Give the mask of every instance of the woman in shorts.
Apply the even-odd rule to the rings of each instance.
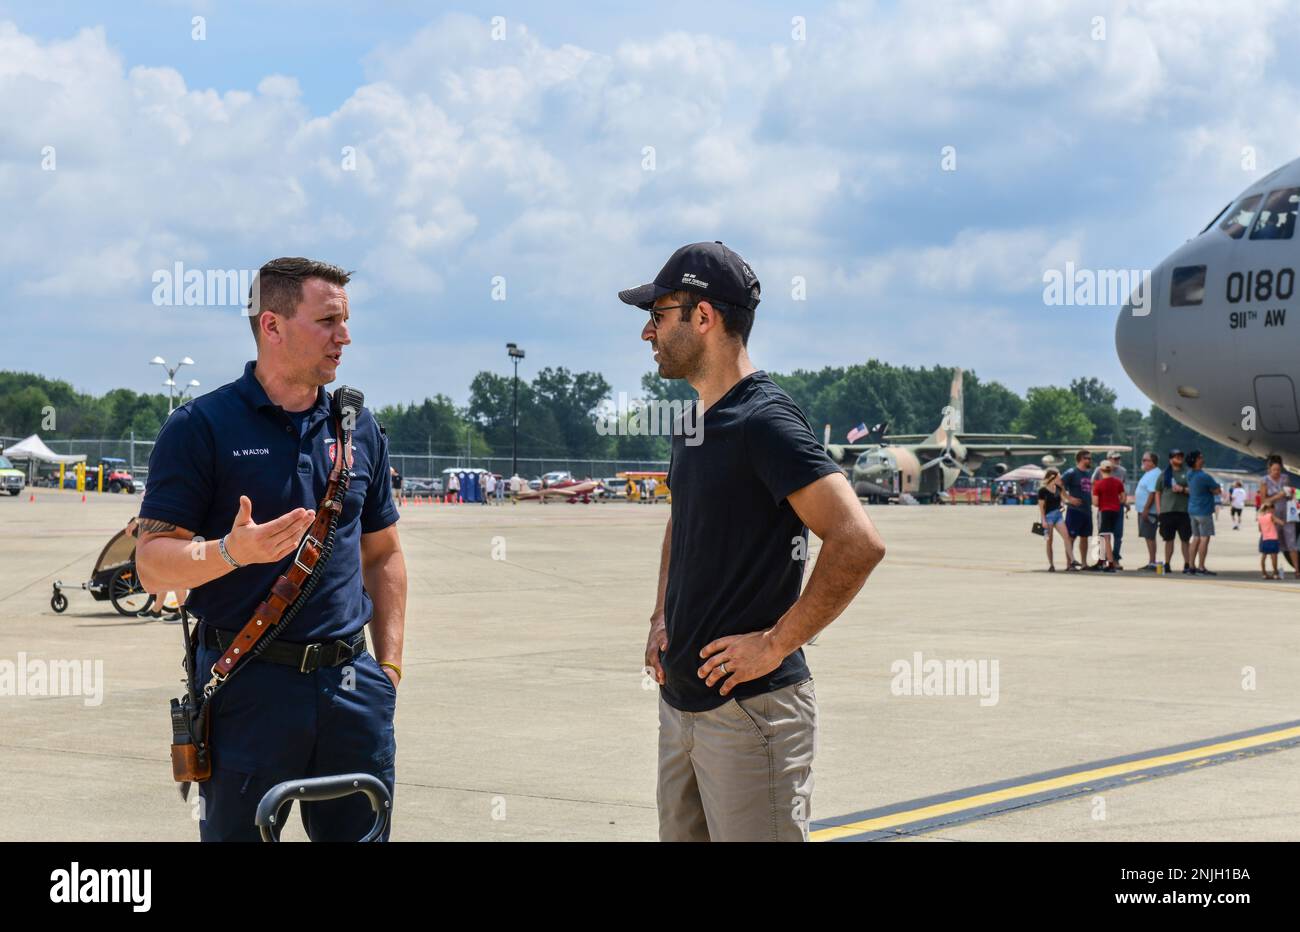
[[[1066,549],[1067,571],[1074,570],[1076,565],[1070,560],[1072,542],[1063,520],[1064,516],[1061,499],[1061,481],[1059,471],[1055,468],[1047,468],[1037,494],[1041,523],[1043,527],[1050,572],[1055,572],[1053,546],[1054,533],[1059,533],[1063,540]]]

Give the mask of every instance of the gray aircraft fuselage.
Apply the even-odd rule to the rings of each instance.
[[[1143,296],[1139,290],[1121,312],[1116,327],[1116,345],[1120,361],[1133,382],[1160,407],[1182,423],[1240,452],[1262,457],[1278,452],[1289,466],[1300,468],[1300,409],[1297,405],[1295,372],[1300,364],[1300,285],[1300,237],[1296,231],[1300,192],[1300,160],[1293,161],[1252,184],[1200,233],[1154,268]]]

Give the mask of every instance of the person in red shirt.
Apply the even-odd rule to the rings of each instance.
[[[1110,460],[1104,460],[1100,468],[1102,477],[1092,485],[1092,495],[1100,513],[1099,537],[1103,543],[1104,553],[1105,572],[1117,572],[1117,565],[1113,558],[1112,544],[1123,517],[1123,506],[1126,495],[1124,483],[1113,475],[1113,466]]]

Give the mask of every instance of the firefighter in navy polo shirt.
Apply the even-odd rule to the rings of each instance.
[[[698,393],[690,430],[674,431],[668,481],[672,508],[663,541],[657,600],[651,619],[644,664],[660,685],[657,798],[661,841],[805,841],[808,835],[817,726],[816,696],[801,648],[844,610],[884,555],[884,545],[840,469],[827,456],[795,402],[750,361],[746,347],[760,293],[759,282],[747,262],[720,242],[688,244],[673,254],[653,282],[620,293],[621,300],[651,313],[640,337],[652,345],[660,377],[686,379]],[[800,593],[809,528],[823,543],[806,588]]]
[[[212,776],[201,784],[200,837],[204,840],[259,840],[253,817],[263,793],[280,781],[353,772],[372,773],[394,790],[395,754],[393,719],[401,667],[407,582],[385,440],[368,409],[356,413],[351,452],[341,450],[324,385],[333,382],[348,338],[348,273],[336,266],[301,258],[281,258],[262,266],[250,297],[249,317],[257,345],[257,361],[248,363],[242,377],[182,406],[168,417],[150,458],[149,483],[140,513],[137,570],[150,591],[191,589],[188,607],[198,619],[196,675],[201,683],[293,559],[301,538],[311,525],[336,457],[351,454],[351,474],[330,557],[301,608],[264,653],[249,657],[212,698],[210,725]],[[311,840],[357,840],[370,828],[374,817],[364,796],[301,804],[303,824]],[[366,649],[365,625],[371,628],[373,654]]]

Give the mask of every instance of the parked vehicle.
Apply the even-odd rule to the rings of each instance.
[[[103,488],[105,492],[134,494],[138,491],[143,491],[143,482],[132,476],[127,468],[125,459],[105,457],[100,460],[103,471]],[[85,491],[97,491],[99,487],[98,470],[87,466],[85,473]],[[77,486],[76,472],[75,468],[65,469],[62,487],[69,490],[75,490]],[[51,477],[50,486],[58,486],[57,475]]]
[[[0,456],[0,491],[6,491],[12,496],[19,495],[25,484],[25,477],[23,472],[13,467],[12,462],[5,457]]]
[[[443,491],[443,479],[437,478],[404,477],[402,481],[402,490],[404,494],[425,495],[440,495]]]
[[[565,470],[557,470],[546,473],[541,477],[542,485],[549,488],[563,482],[570,482],[575,480],[570,471]]]
[[[127,460],[119,458],[101,457],[100,464],[104,469],[103,486],[104,490],[115,493],[124,492],[134,494],[136,490],[134,478],[127,468]]]
[[[601,497],[610,500],[622,498],[627,499],[627,483],[625,479],[618,477],[607,477],[599,480],[601,489]]]

